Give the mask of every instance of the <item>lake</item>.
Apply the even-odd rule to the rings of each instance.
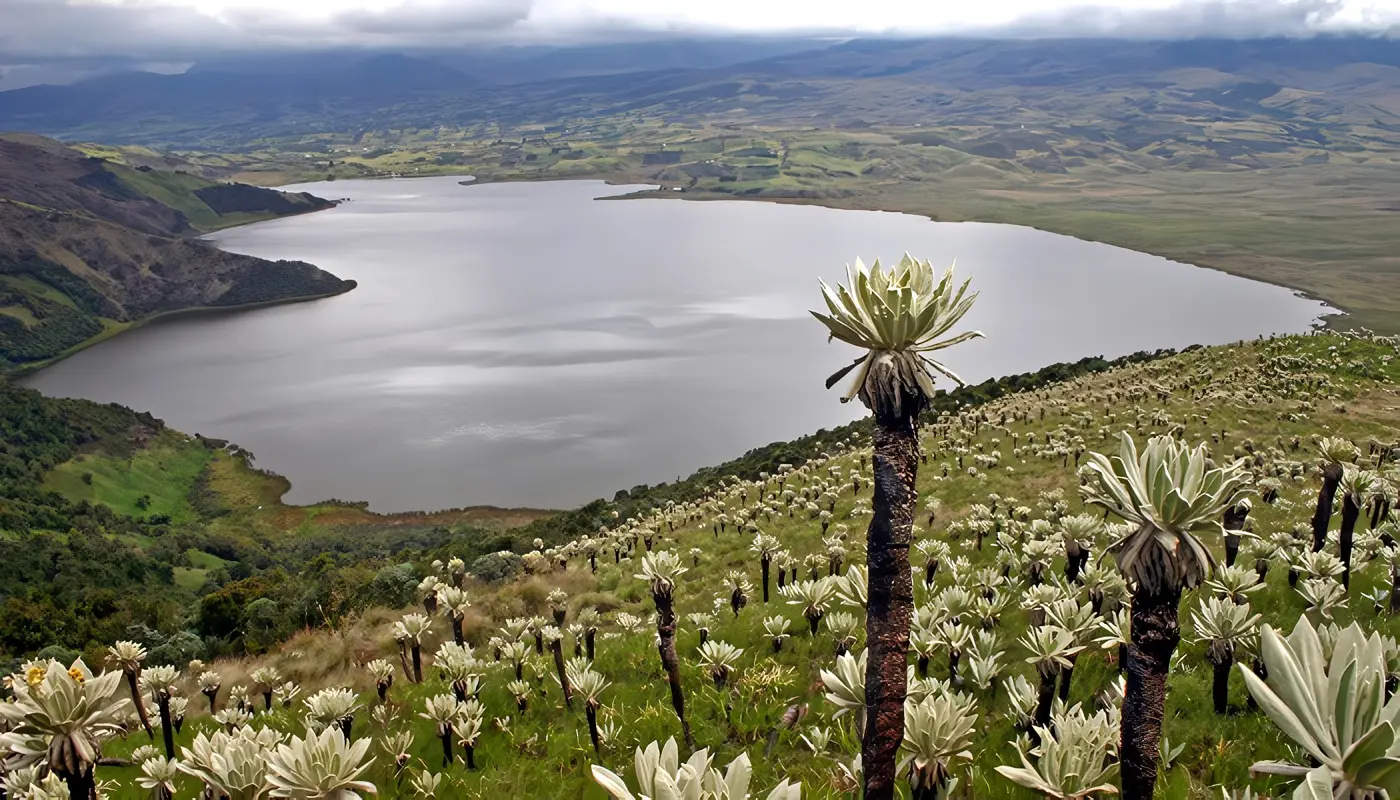
[[[1328,308],[1289,290],[1130,251],[1020,227],[971,223],[935,223],[910,215],[752,202],[594,201],[638,188],[583,181],[462,186],[455,177],[305,184],[290,188],[349,201],[332,210],[223,231],[208,237],[224,249],[275,259],[302,259],[360,283],[349,294],[313,302],[161,320],[77,354],[26,381],[48,394],[115,402],[151,412],[179,430],[232,440],[255,452],[258,465],[291,478],[290,503],[353,498],[383,512],[473,505],[568,507],[642,483],[669,481],[757,446],[853,420],[865,410],[822,388],[825,378],[857,355],[850,346],[831,342],[805,309],[822,307],[817,279],[844,280],[844,264],[856,258],[896,260],[906,250],[943,267],[954,259],[982,296],[964,324],[987,335],[944,352],[948,364],[970,381],[1040,368],[1053,362],[1304,331]]]

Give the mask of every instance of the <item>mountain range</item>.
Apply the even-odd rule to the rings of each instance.
[[[0,93],[0,128],[31,130],[61,138],[203,147],[244,145],[255,139],[348,130],[542,121],[641,109],[686,115],[742,112],[747,118],[771,122],[798,118],[836,125],[869,123],[946,125],[948,120],[1027,123],[1037,111],[1088,127],[1105,120],[1147,119],[1164,113],[1222,112],[1227,119],[1252,114],[1316,131],[1312,121],[1378,122],[1383,130],[1400,130],[1400,49],[1388,38],[1319,37],[1311,39],[1139,41],[1109,39],[1003,40],[955,39],[633,44],[584,48],[416,54],[343,52],[212,60],[175,75],[132,72],[112,74],[63,86],[36,86]]]
[[[355,286],[307,263],[267,260],[224,252],[191,237],[220,227],[327,208],[334,204],[315,196],[212,181],[186,173],[117,164],[36,135],[0,135],[0,369],[45,362],[106,334],[163,313],[205,307],[231,307],[339,294]]]

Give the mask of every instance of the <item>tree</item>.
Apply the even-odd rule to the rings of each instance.
[[[663,668],[667,674],[673,708],[681,723],[684,738],[688,748],[694,750],[694,742],[689,723],[685,716],[685,705],[675,644],[676,622],[673,600],[675,580],[687,570],[680,563],[680,558],[668,550],[648,554],[643,557],[642,572],[635,576],[648,582],[657,611],[657,621],[658,649]]]
[[[108,661],[120,670],[124,676],[135,707],[142,725],[150,739],[154,740],[154,733],[139,685],[141,674],[141,665],[147,654],[145,648],[136,642],[126,641],[118,641],[108,649]]]
[[[1343,586],[1349,588],[1354,534],[1362,509],[1370,500],[1380,482],[1379,477],[1373,472],[1350,466],[1346,466],[1339,486],[1343,496],[1343,502],[1338,544],[1338,555],[1343,565],[1341,581]]]
[[[1222,512],[1238,501],[1248,486],[1248,474],[1242,461],[1222,467],[1211,466],[1204,443],[1194,448],[1167,436],[1152,437],[1141,454],[1127,432],[1121,434],[1119,455],[1110,457],[1091,452],[1082,473],[1081,493],[1088,504],[1101,506],[1136,527],[1110,546],[1118,567],[1132,588],[1131,620],[1127,670],[1128,683],[1122,712],[1120,754],[1124,800],[1151,800],[1159,763],[1159,745],[1170,659],[1180,640],[1178,616],[1182,591],[1200,585],[1214,568],[1214,557],[1196,534],[1207,530],[1223,537]]]
[[[1248,603],[1239,604],[1227,599],[1212,597],[1205,601],[1193,614],[1192,621],[1197,639],[1206,644],[1206,658],[1214,667],[1213,690],[1213,700],[1216,713],[1225,714],[1228,710],[1228,681],[1237,653],[1249,649],[1261,618],[1257,613],[1252,615]]]
[[[1324,437],[1318,442],[1317,449],[1322,459],[1322,483],[1312,523],[1313,541],[1312,551],[1321,551],[1325,545],[1328,527],[1332,515],[1335,496],[1344,474],[1344,462],[1353,461],[1359,454],[1358,448],[1348,440],[1338,437]]]
[[[906,667],[913,602],[909,557],[916,500],[915,480],[919,461],[918,417],[934,398],[934,372],[941,374],[961,385],[964,381],[927,354],[982,335],[974,331],[940,340],[963,318],[977,297],[967,293],[968,282],[955,287],[951,268],[936,282],[934,268],[907,255],[888,272],[877,262],[867,269],[859,260],[848,271],[849,287],[821,286],[829,314],[812,312],[834,338],[865,350],[865,354],[827,380],[828,388],[854,370],[855,376],[842,402],[858,398],[874,415],[872,516],[867,535],[868,590],[866,699],[869,706],[862,747],[864,793],[867,800],[889,800],[895,793],[897,756],[904,733],[904,704],[907,685]]]

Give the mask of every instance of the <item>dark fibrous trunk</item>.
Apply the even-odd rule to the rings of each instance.
[[[763,601],[765,604],[769,603],[770,597],[770,569],[771,561],[769,557],[765,555],[761,559],[760,568],[761,566],[761,574]]]
[[[918,454],[917,422],[918,404],[905,396],[901,414],[876,411],[873,438],[874,449],[872,518],[867,533],[868,594],[867,623],[866,723],[862,743],[865,799],[890,800],[895,796],[897,755],[904,735],[904,704],[907,688],[906,668],[913,603],[913,588],[908,554],[912,536]]]
[[[1213,664],[1213,681],[1212,694],[1215,712],[1222,715],[1228,712],[1229,679],[1233,664],[1232,660],[1223,660],[1218,663]]]
[[[1339,557],[1343,564],[1342,583],[1344,587],[1349,588],[1351,569],[1351,560],[1354,537],[1354,532],[1360,513],[1360,507],[1351,493],[1346,493],[1343,498],[1342,515],[1339,533]]]
[[[1068,704],[1077,655],[1069,656],[1070,666],[1062,668],[1059,678],[1058,689],[1058,696],[1060,700]]]
[[[127,671],[125,675],[132,698],[140,720],[143,727],[152,741],[154,740],[154,733],[144,701],[143,697],[138,685],[139,676],[138,671]]]
[[[443,750],[443,759],[442,766],[445,768],[454,763],[453,744],[453,730],[449,725],[440,736]]]
[[[70,800],[90,800],[96,797],[96,781],[93,767],[89,765],[79,772],[61,775],[69,791]]]
[[[595,755],[601,758],[601,749],[599,733],[597,723],[597,707],[592,703],[586,703],[585,707],[591,742],[595,751]]]
[[[572,689],[566,672],[561,639],[556,639],[550,644],[559,680],[567,708],[572,712]]]
[[[1325,545],[1327,532],[1332,512],[1335,495],[1343,475],[1343,466],[1335,461],[1323,466],[1323,480],[1314,516],[1312,521],[1313,537],[1313,552],[1321,551]]]
[[[1034,716],[1034,722],[1030,732],[1031,738],[1034,743],[1039,744],[1040,736],[1036,729],[1038,727],[1048,728],[1050,724],[1052,707],[1056,694],[1057,673],[1053,672],[1041,672],[1036,710]]]
[[[414,682],[421,685],[423,679],[422,672],[421,645],[415,640],[411,646],[411,652]]]
[[[585,633],[585,647],[587,660],[592,663],[595,658],[596,629],[590,626]]]
[[[162,737],[167,759],[175,759],[174,732],[170,711],[169,696],[162,694],[157,696],[158,710],[162,727]]]
[[[1131,643],[1127,671],[1127,683],[1122,715],[1120,754],[1123,800],[1152,800],[1160,757],[1159,748],[1170,659],[1180,640],[1178,617],[1180,588],[1173,586],[1159,592],[1150,592],[1140,589],[1134,593],[1131,611]]]
[[[653,597],[657,610],[658,651],[663,667],[667,674],[673,708],[681,722],[683,735],[687,748],[693,751],[695,746],[689,723],[685,716],[685,704],[675,643],[676,621],[672,596],[669,590],[665,592],[654,592]]]

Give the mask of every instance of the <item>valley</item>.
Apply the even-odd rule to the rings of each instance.
[[[943,800],[1374,799],[1400,796],[1400,469],[1400,52],[1383,29],[1240,36],[1224,21],[1206,35],[941,38],[770,37],[443,48],[462,32],[528,31],[535,9],[491,21],[397,5],[389,17],[351,2],[315,27],[309,4],[296,35],[336,34],[322,49],[212,47],[195,62],[116,68],[22,56],[19,74],[95,68],[95,77],[0,91],[0,127],[38,132],[0,135],[0,675],[0,794],[22,800],[494,797]],[[224,15],[184,8],[205,32],[290,19],[232,4]],[[139,56],[118,24],[98,37]]]

